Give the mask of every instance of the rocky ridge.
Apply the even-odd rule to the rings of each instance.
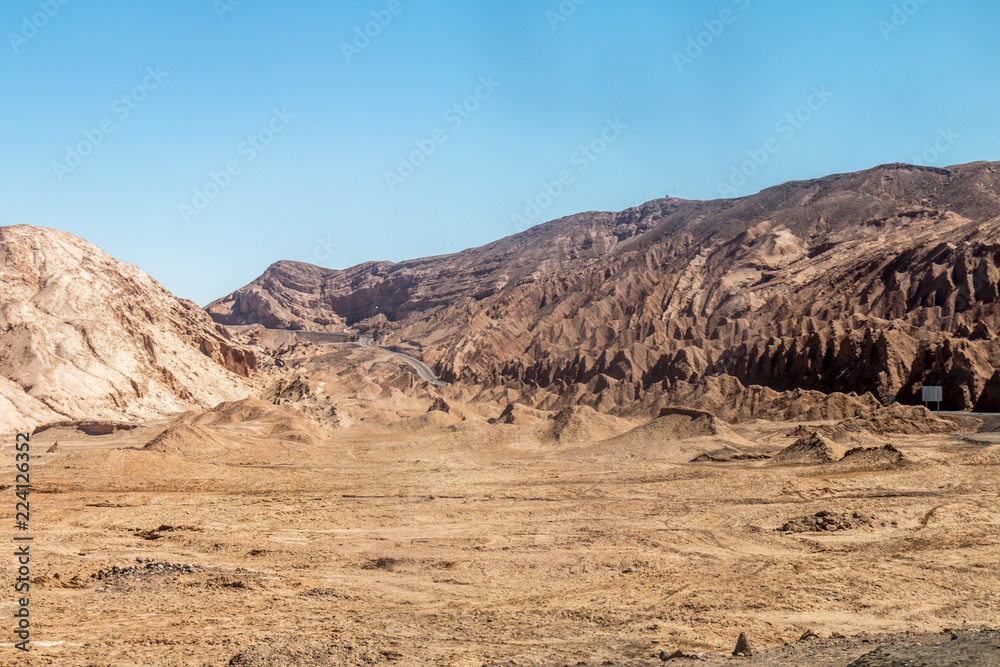
[[[421,357],[444,379],[491,390],[515,390],[519,401],[549,410],[584,403],[607,413],[685,403],[731,417],[753,417],[759,397],[793,391],[852,394],[864,402],[918,402],[922,385],[944,385],[946,409],[1000,410],[1000,347],[995,336],[1000,320],[1000,164],[982,162],[941,169],[898,164],[778,186],[745,198],[713,201],[658,200],[618,213],[585,213],[547,223],[480,248],[397,264],[373,261],[340,272],[286,261],[271,266],[260,279],[207,307],[215,321],[226,324],[260,323],[272,328],[359,331]]]
[[[28,429],[39,424],[71,420],[133,421],[246,396],[249,391],[247,378],[258,365],[255,354],[230,340],[229,333],[192,302],[176,298],[140,269],[116,260],[94,246],[66,232],[22,225],[0,229],[0,430]]]

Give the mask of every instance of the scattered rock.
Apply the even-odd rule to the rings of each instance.
[[[126,579],[137,580],[144,580],[156,576],[171,574],[193,574],[204,569],[192,564],[179,564],[162,561],[152,561],[152,559],[142,559],[141,557],[136,559],[136,565],[123,567],[117,565],[102,569],[91,575],[89,578],[107,582],[107,585],[113,585]]]
[[[548,414],[542,411],[538,410],[516,403],[509,403],[498,417],[487,420],[492,424],[517,424],[519,425],[537,423],[542,421],[548,419]]]
[[[188,526],[184,525],[178,526],[164,524],[155,529],[141,530],[135,530],[136,536],[149,541],[157,540],[164,537],[163,533],[179,531],[200,531],[201,529],[194,526]]]
[[[427,412],[438,411],[446,413],[451,413],[451,407],[449,403],[442,398],[443,397],[437,396],[432,404],[428,409]]]
[[[668,655],[666,652],[661,650],[659,654],[659,659],[663,662],[679,659],[690,659],[699,660],[704,658],[703,654],[686,652],[681,650],[677,650]]]
[[[221,588],[243,590],[252,590],[262,588],[261,582],[258,577],[254,576],[221,574],[216,576],[209,577],[205,583],[206,587],[211,588]],[[194,570],[189,571],[185,568],[185,573],[190,574],[194,572]]]
[[[736,646],[732,654],[738,657],[751,657],[754,653],[754,651],[750,641],[746,633],[740,633]]]
[[[1000,663],[1000,634],[984,633],[966,637],[952,638],[945,643],[931,644],[918,643],[906,645],[898,644],[886,644],[850,663],[849,667],[994,667]]]

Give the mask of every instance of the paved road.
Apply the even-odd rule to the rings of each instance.
[[[374,344],[372,337],[367,335],[360,335],[358,342],[362,346],[380,349],[394,355],[415,369],[419,377],[435,386],[446,386],[448,383],[439,379],[428,366],[421,361],[411,356],[388,349]]]
[[[347,342],[351,334],[343,333],[317,332],[308,332],[270,329],[278,343],[290,340],[297,340],[306,341],[318,344],[334,344]],[[418,359],[374,344],[373,337],[366,335],[361,335],[356,342],[362,346],[376,348],[392,354],[412,367],[417,373],[419,377],[435,386],[444,386],[448,383],[439,379],[428,366]],[[239,329],[248,329],[251,327],[233,327]]]

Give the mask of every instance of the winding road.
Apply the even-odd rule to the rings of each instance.
[[[434,386],[444,386],[449,383],[443,381],[434,374],[430,367],[421,361],[411,356],[388,349],[374,344],[372,337],[367,335],[360,335],[357,343],[363,346],[379,349],[389,353],[397,357],[415,369],[419,377],[430,383]]]
[[[293,340],[306,341],[321,345],[352,343],[381,350],[395,356],[412,367],[420,378],[436,386],[445,386],[449,383],[438,378],[433,372],[430,367],[418,359],[402,353],[376,345],[372,337],[368,335],[359,335],[356,341],[349,340],[353,334],[347,333],[316,332],[293,331],[282,329],[267,329],[275,338],[276,345]],[[251,327],[232,327],[237,330],[246,330]]]

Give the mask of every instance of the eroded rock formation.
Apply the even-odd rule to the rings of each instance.
[[[1000,329],[1000,165],[975,163],[944,169],[897,165],[782,185],[742,199],[709,201],[658,200],[620,213],[586,213],[554,221],[474,250],[397,264],[369,263],[339,272],[285,261],[272,266],[260,279],[207,308],[217,321],[227,323],[263,322],[272,327],[342,330],[346,327],[378,335],[381,342],[412,349],[446,379],[482,386],[516,388],[544,403],[546,395],[604,409],[684,394],[708,378],[733,378],[743,387],[865,394],[916,402],[923,384],[944,384],[947,408],[972,408],[981,398],[1000,358],[995,332]]]
[[[28,226],[0,227],[0,430],[27,429],[41,423],[71,419],[128,420],[146,418],[195,406],[207,407],[223,400],[245,397],[249,390],[244,378],[256,368],[255,354],[231,342],[229,334],[194,303],[176,298],[136,267],[118,261],[92,245],[66,232]]]

